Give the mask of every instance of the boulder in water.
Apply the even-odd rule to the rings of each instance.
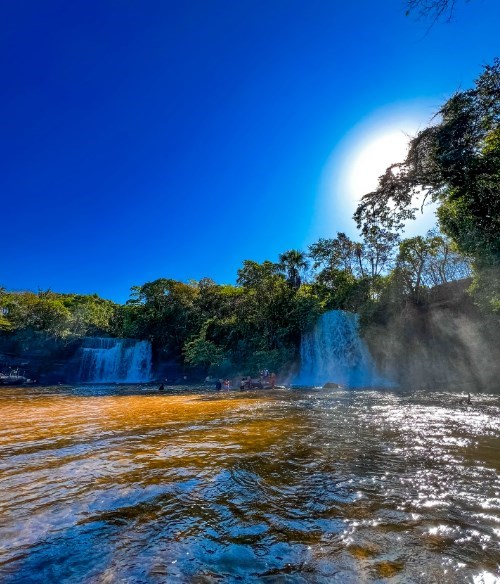
[[[341,384],[333,382],[328,382],[323,385],[323,389],[346,389],[344,388],[346,387]]]

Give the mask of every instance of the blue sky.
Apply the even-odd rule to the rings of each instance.
[[[0,176],[0,284],[10,289],[47,289],[99,294],[118,301],[126,301],[130,287],[162,276],[183,280],[208,276],[220,282],[233,282],[243,259],[274,260],[285,249],[302,248],[341,229],[355,235],[351,214],[354,203],[348,185],[353,162],[368,142],[389,131],[413,131],[427,122],[435,110],[454,90],[468,87],[497,53],[500,4],[495,0],[460,2],[453,22],[434,25],[404,15],[403,2],[313,0],[93,1],[21,1],[0,3],[0,56],[2,72],[0,154],[2,162]]]

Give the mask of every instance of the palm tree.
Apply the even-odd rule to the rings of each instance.
[[[279,262],[280,269],[286,273],[288,283],[294,288],[297,289],[301,286],[301,277],[300,273],[307,269],[309,265],[305,253],[298,250],[291,249],[279,255]]]

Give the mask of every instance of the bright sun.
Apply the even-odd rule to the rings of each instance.
[[[353,152],[347,175],[346,186],[350,199],[358,201],[363,195],[374,190],[377,185],[378,177],[384,173],[387,167],[394,163],[403,161],[406,155],[409,137],[399,130],[395,130],[370,137],[359,150]]]
[[[373,191],[377,188],[379,178],[390,165],[404,161],[411,137],[417,135],[422,125],[426,123],[428,107],[419,103],[417,108],[411,104],[389,107],[374,113],[371,117],[363,120],[349,131],[338,144],[325,165],[321,181],[319,203],[317,209],[317,221],[313,231],[315,235],[340,230],[348,232],[354,229],[352,217],[362,196]],[[430,209],[425,218],[425,227],[430,228],[435,224],[434,210]],[[423,224],[421,215],[405,232],[410,233],[414,227],[421,230]]]

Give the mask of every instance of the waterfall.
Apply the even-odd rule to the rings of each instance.
[[[338,383],[350,387],[363,387],[388,385],[388,381],[379,375],[366,345],[359,335],[358,330],[358,318],[355,314],[339,310],[335,310],[323,314],[312,331],[302,336],[300,351],[301,361],[301,368],[297,383],[304,385],[322,385],[328,382]]]
[[[113,382],[131,383],[146,382],[151,380],[152,349],[149,341],[141,341],[133,339],[104,338],[96,337],[88,337],[83,340],[79,373],[79,381],[86,382],[106,383]]]

